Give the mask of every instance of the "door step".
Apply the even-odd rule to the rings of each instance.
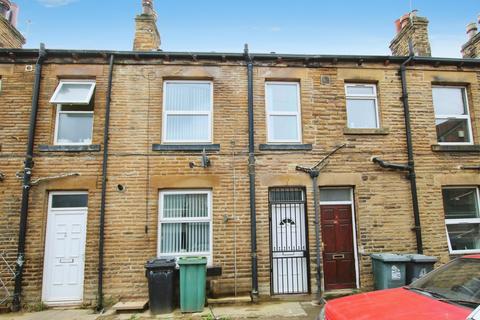
[[[148,303],[148,300],[139,300],[137,301],[133,301],[119,302],[115,304],[112,308],[114,310],[118,312],[140,311],[146,310],[145,309]]]
[[[314,299],[315,295],[309,294],[286,294],[284,295],[263,296],[262,295],[261,300],[268,301],[291,301],[296,302],[307,301],[311,301]]]
[[[329,290],[324,292],[324,298],[327,300],[338,298],[355,294],[363,292],[361,290],[357,289],[338,289],[336,290]]]
[[[230,305],[247,304],[251,302],[251,297],[249,296],[236,296],[238,297],[233,297],[213,298],[209,298],[207,299],[208,305],[223,305],[228,304]]]

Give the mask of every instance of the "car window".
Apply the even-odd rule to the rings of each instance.
[[[470,301],[475,303],[480,304],[480,259],[463,258],[455,260],[420,279],[412,283],[409,287],[427,290],[445,297],[446,299]]]

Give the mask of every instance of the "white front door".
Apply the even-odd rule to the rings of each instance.
[[[55,192],[50,194],[47,224],[43,285],[43,292],[42,297],[44,302],[48,304],[61,304],[80,303],[83,299],[84,265],[88,194],[84,192]]]

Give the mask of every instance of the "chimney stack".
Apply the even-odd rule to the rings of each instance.
[[[480,33],[478,33],[478,26],[476,22],[469,23],[466,28],[467,42],[462,46],[461,51],[463,58],[478,58],[480,55]],[[480,25],[480,14],[478,17],[478,22]]]
[[[26,41],[22,34],[16,29],[18,14],[19,9],[17,5],[8,0],[0,0],[0,48],[22,48]]]
[[[412,42],[414,54],[417,56],[431,56],[431,49],[428,34],[428,18],[417,16],[418,10],[413,10],[412,12],[405,14],[395,22],[397,33],[394,39],[390,42],[390,48],[393,56],[407,56],[410,54],[409,49],[409,42]]]
[[[135,18],[136,27],[133,48],[134,51],[154,51],[159,50],[161,42],[159,32],[156,24],[157,20],[157,15],[154,8],[153,0],[142,0],[143,12]]]

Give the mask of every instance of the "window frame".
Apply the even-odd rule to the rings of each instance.
[[[90,200],[89,197],[89,192],[87,191],[50,191],[48,194],[48,205],[47,212],[56,212],[69,211],[69,212],[77,210],[83,210],[87,209],[88,211],[88,207],[90,203],[88,202],[86,207],[74,207],[54,208],[52,207],[53,203],[53,196],[72,195],[86,195],[87,197],[87,201]]]
[[[212,266],[213,258],[213,214],[212,191],[211,189],[176,189],[172,190],[160,190],[159,193],[158,211],[157,246],[157,257],[170,257],[174,256],[177,260],[179,257],[198,256],[205,256],[207,259],[207,264]],[[209,251],[207,252],[172,253],[161,253],[161,230],[162,224],[169,223],[191,223],[194,222],[209,222]],[[171,195],[174,194],[207,194],[208,217],[180,218],[163,218],[163,203],[165,195]]]
[[[442,145],[474,145],[474,140],[471,119],[468,97],[468,90],[467,86],[443,85],[432,85],[432,104],[434,113],[435,121],[435,132],[436,136],[437,144]],[[466,109],[466,115],[451,115],[445,114],[437,115],[435,111],[435,107],[433,99],[433,90],[436,88],[455,88],[462,89],[463,100],[464,106]],[[436,131],[436,123],[437,119],[449,120],[450,119],[460,119],[467,120],[468,132],[470,141],[466,142],[442,142],[438,141],[438,135]]]
[[[50,103],[58,105],[58,104],[75,105],[89,105],[93,97],[93,94],[96,87],[96,80],[60,80],[50,100]],[[84,84],[87,83],[91,84],[91,86],[90,90],[87,95],[88,99],[86,100],[71,102],[73,101],[67,101],[57,100],[57,97],[63,86],[63,85],[68,84]]]
[[[466,250],[453,250],[451,244],[450,237],[448,233],[448,225],[455,225],[476,224],[480,224],[480,218],[474,218],[452,219],[448,219],[444,217],[445,223],[445,229],[447,238],[449,253],[452,254],[461,254],[480,253],[480,248],[476,249]],[[475,189],[477,199],[477,203],[480,207],[480,186],[465,185],[467,186],[446,186],[442,187],[442,204],[444,200],[443,197],[443,189],[463,189],[468,188]],[[445,209],[444,207],[444,215],[445,217]],[[480,210],[478,207],[477,210]]]
[[[165,144],[202,144],[204,143],[209,144],[213,144],[213,126],[214,104],[214,90],[213,81],[207,80],[163,80],[162,115],[162,133],[161,142]],[[199,84],[197,83],[209,84],[210,88],[210,111],[166,111],[166,89],[168,83],[179,83],[186,84],[190,83]],[[208,122],[208,135],[209,135],[207,140],[193,140],[189,141],[183,140],[167,140],[167,119],[169,115],[206,115],[209,117]]]
[[[300,82],[292,81],[265,81],[265,99],[266,117],[267,139],[267,143],[279,144],[286,143],[298,144],[302,143],[302,135],[303,137],[302,128],[301,99],[301,91]],[[267,89],[269,85],[295,85],[297,90],[297,112],[287,111],[270,111],[270,105],[268,101],[268,91]],[[271,122],[269,118],[273,116],[297,116],[297,125],[298,139],[273,139],[272,135],[272,131],[270,128]]]
[[[344,84],[345,92],[345,108],[347,121],[347,128],[352,129],[381,129],[380,116],[378,100],[378,95],[377,84],[373,83],[349,82]],[[348,100],[374,100],[375,108],[376,123],[376,127],[367,127],[369,128],[361,127],[349,127],[348,110]],[[369,87],[373,88],[374,94],[361,94],[349,95],[348,90],[349,87],[355,87],[360,86]]]
[[[94,111],[61,111],[63,105],[68,106],[68,104],[57,104],[56,109],[55,131],[54,134],[54,145],[61,145],[59,146],[65,145],[69,146],[70,145],[90,145],[93,143],[94,115]],[[92,116],[91,140],[89,143],[81,142],[73,142],[63,143],[58,141],[58,134],[60,118],[60,114],[63,114],[91,114]]]

